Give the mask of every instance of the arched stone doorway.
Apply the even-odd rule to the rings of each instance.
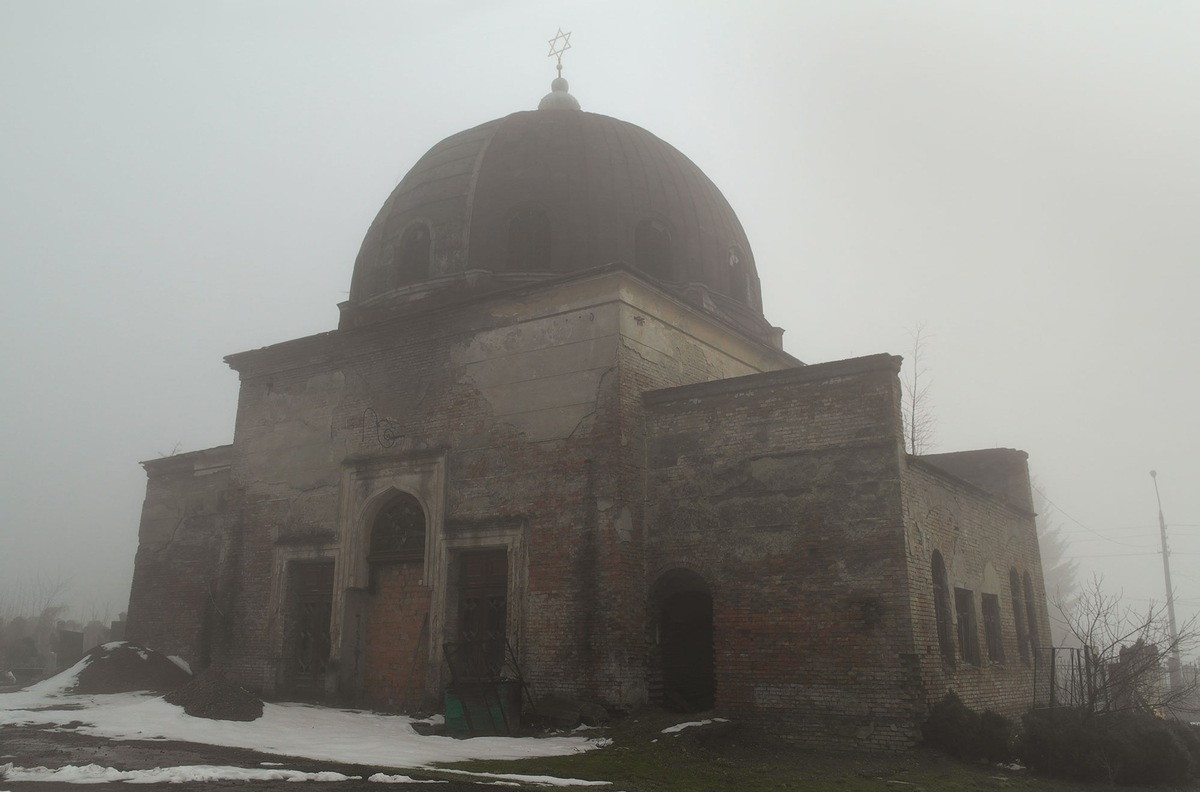
[[[710,709],[714,706],[716,689],[714,656],[712,596],[707,583],[695,572],[685,569],[674,569],[662,575],[652,588],[651,599],[654,631],[651,686],[659,703],[666,708],[683,712],[697,712]]]

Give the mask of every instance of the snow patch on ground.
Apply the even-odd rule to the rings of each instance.
[[[250,749],[264,753],[389,768],[425,768],[434,764],[474,760],[505,760],[563,755],[594,749],[612,742],[575,736],[536,738],[484,737],[461,739],[417,734],[408,717],[300,704],[265,704],[262,718],[250,722],[218,721],[187,716],[182,709],[151,693],[68,694],[88,661],[86,657],[66,672],[20,691],[0,694],[0,724],[21,725],[83,723],[73,731],[118,740],[173,740]]]
[[[713,718],[697,721],[686,722],[678,724],[662,729],[660,733],[667,734],[676,734],[686,729],[691,727],[708,725],[714,723],[720,723],[729,722],[725,718]]]
[[[176,655],[169,655],[168,659],[191,676],[192,673],[189,663],[181,657]]]
[[[432,784],[443,783],[449,783],[445,781],[430,779],[416,779],[403,775],[389,775],[382,773],[376,773],[368,777],[368,782],[387,783],[428,783]]]
[[[439,771],[471,778],[485,779],[521,783],[527,783],[554,786],[604,786],[611,785],[611,781],[597,781],[547,776],[480,772],[453,770],[443,768]]]
[[[425,718],[412,720],[412,723],[417,724],[423,724],[433,726],[439,726],[444,725],[445,719],[443,714],[438,713],[429,716]]]
[[[283,769],[261,769],[205,765],[185,766],[125,771],[93,764],[79,766],[69,765],[55,769],[43,767],[27,768],[17,767],[11,764],[0,766],[0,779],[6,782],[50,782],[87,784],[125,782],[138,784],[234,781],[264,781],[273,780],[296,781],[332,781],[359,780],[361,776],[348,776],[334,772],[320,772],[314,773]]]

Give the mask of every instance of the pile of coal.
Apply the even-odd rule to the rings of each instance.
[[[135,644],[124,642],[115,642],[94,647],[85,654],[88,663],[78,672],[76,685],[71,692],[81,694],[101,694],[140,691],[164,692],[176,689],[187,683],[191,677],[189,673],[162,653]]]
[[[183,686],[167,694],[164,698],[167,702],[182,707],[187,715],[201,718],[237,721],[252,721],[262,716],[264,702],[244,688],[229,681],[217,669],[207,669]]]

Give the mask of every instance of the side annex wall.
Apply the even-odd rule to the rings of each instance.
[[[903,475],[905,527],[912,588],[911,609],[922,674],[931,705],[952,689],[969,707],[1017,716],[1033,704],[1036,653],[1039,647],[1050,647],[1051,641],[1039,548],[1030,500],[1026,454],[1010,449],[987,450],[908,458]],[[935,550],[945,568],[943,635],[939,639],[934,566]],[[991,615],[984,598],[992,598]],[[964,648],[964,642],[975,644],[973,650]]]
[[[699,575],[711,587],[717,707],[741,719],[784,728],[790,735],[820,744],[900,748],[913,743],[918,715],[924,710],[919,660],[912,650],[902,515],[900,509],[902,443],[898,357],[877,355],[647,393],[647,584],[680,567]]]
[[[228,626],[223,624],[219,576],[232,525],[238,517],[228,503],[231,445],[223,446],[142,462],[149,478],[139,529],[139,541],[128,611],[127,639],[146,644],[159,651],[187,659],[195,673],[209,665]]]

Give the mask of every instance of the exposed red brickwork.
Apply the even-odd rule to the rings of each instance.
[[[914,713],[922,702],[913,687],[903,529],[900,510],[900,442],[896,359],[883,357],[789,370],[648,394],[648,460],[651,489],[647,554],[651,574],[682,564],[710,581],[713,599],[718,707],[742,719],[769,724],[815,742],[864,741],[877,747],[911,743]]]
[[[710,596],[716,707],[724,713],[817,742],[893,748],[911,744],[929,701],[953,684],[972,703],[1009,706],[1029,676],[1011,660],[1002,668],[944,668],[936,649],[928,554],[941,547],[953,581],[987,580],[975,592],[997,594],[1007,642],[1013,641],[1007,565],[985,574],[984,565],[1004,545],[1021,573],[1030,570],[1044,615],[1035,539],[1026,534],[1028,515],[968,482],[903,455],[896,358],[884,355],[807,367],[659,294],[633,276],[610,273],[424,311],[230,357],[243,381],[233,444],[220,452],[229,470],[202,480],[191,462],[152,469],[130,614],[131,628],[194,654],[205,601],[214,607],[210,652],[242,685],[288,697],[288,564],[327,561],[335,565],[330,691],[334,699],[390,709],[423,708],[436,701],[447,678],[436,647],[453,636],[455,553],[510,547],[509,636],[535,696],[557,693],[630,709],[664,690],[656,587],[672,570],[688,570]],[[429,510],[429,569],[416,562],[380,566],[368,581],[368,503],[392,486],[411,493]],[[189,514],[194,535],[165,530],[179,514]],[[1009,469],[999,479],[1010,494],[1022,478]],[[985,477],[986,459],[970,457],[972,475]],[[172,623],[165,604],[178,605],[186,621]]]
[[[375,571],[375,590],[369,597],[364,668],[364,698],[368,706],[391,711],[416,711],[425,704],[425,658],[428,652],[430,592],[428,586],[422,585],[422,564],[417,562],[378,566]]]

